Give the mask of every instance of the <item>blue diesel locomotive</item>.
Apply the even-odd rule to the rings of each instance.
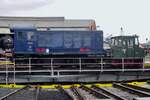
[[[19,56],[20,57],[44,57],[65,56],[74,56],[72,57],[79,56],[90,56],[88,55],[104,56],[105,54],[105,52],[103,48],[103,31],[50,31],[52,30],[46,31],[40,31],[36,29],[20,28],[13,28],[12,27],[11,32],[15,34],[7,35],[3,36],[1,41],[5,43],[0,43],[6,46],[2,48],[2,49],[7,52],[8,51],[13,51],[14,56],[17,57]]]

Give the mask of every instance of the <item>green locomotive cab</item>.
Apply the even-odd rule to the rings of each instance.
[[[119,58],[123,58],[138,57],[144,57],[144,49],[140,48],[139,45],[139,41],[138,36],[134,35],[135,36],[120,36],[112,37],[111,40],[111,49],[112,57]]]

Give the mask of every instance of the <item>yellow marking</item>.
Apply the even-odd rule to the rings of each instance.
[[[150,64],[146,63],[148,64],[144,64],[145,67],[150,67]]]
[[[27,85],[18,85],[12,84],[6,85],[2,84],[1,83],[0,88],[22,88],[26,86]]]
[[[127,84],[134,85],[138,85],[139,86],[147,84],[147,82],[130,82]]]
[[[69,89],[73,86],[78,87],[80,87],[80,84],[72,84],[70,85],[63,85],[61,86],[65,89]]]
[[[55,88],[59,85],[39,85],[40,88],[47,89],[57,89]]]
[[[78,87],[80,87],[80,84],[73,84],[73,86]]]
[[[14,62],[6,61],[0,61],[0,65],[14,65],[15,63]]]
[[[92,84],[86,84],[88,85],[83,85],[89,88],[91,88]]]
[[[53,84],[51,85],[41,85],[35,86],[37,85],[33,85],[30,87],[39,87],[43,89],[56,89],[56,87],[60,84]],[[0,88],[22,88],[26,86],[27,85],[21,85],[11,84],[7,85],[3,84],[0,84]],[[92,85],[95,85],[99,87],[112,87],[112,84],[110,83],[103,84],[105,83],[102,84],[98,83],[96,84],[83,84],[86,86],[90,88],[91,88]],[[69,85],[60,85],[65,89],[69,89],[73,86],[78,87],[80,87],[80,84],[73,84]],[[126,84],[135,85],[144,85],[148,83],[146,82],[130,82]]]
[[[10,84],[8,85],[2,84],[1,83],[0,88],[22,88],[26,86],[27,85],[22,85]],[[39,87],[45,89],[57,89],[55,88],[59,85],[58,84],[55,84],[51,85],[37,85],[39,86],[33,85],[33,87]],[[74,85],[70,84],[72,85],[63,85],[61,86],[65,89],[69,89],[73,86],[78,87],[80,87],[80,84],[72,84]],[[95,84],[96,86],[103,87],[110,87],[113,85],[111,84]],[[84,85],[88,87],[91,88],[91,86],[94,84],[86,84]]]
[[[47,89],[57,89],[55,88],[59,85],[58,84],[55,84],[51,85],[39,85],[40,88]],[[81,86],[79,84],[76,84],[72,85],[60,85],[65,89],[69,89],[73,86],[77,87]]]
[[[112,87],[112,84],[95,84],[96,86],[101,87]]]
[[[61,86],[65,89],[69,89],[73,86],[71,85],[63,85]]]

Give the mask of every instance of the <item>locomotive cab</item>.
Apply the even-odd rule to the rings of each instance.
[[[124,63],[124,67],[127,68],[141,68],[143,65],[144,49],[140,48],[139,45],[139,41],[138,36],[134,35],[136,36],[120,36],[112,37],[111,40],[111,51],[112,55],[111,53],[113,59],[112,62],[115,67],[122,67],[122,63]]]
[[[112,37],[111,39],[111,43],[112,57],[122,58],[123,57],[144,57],[144,51],[143,49],[139,47],[139,41],[138,36],[134,35],[136,36],[120,36]]]

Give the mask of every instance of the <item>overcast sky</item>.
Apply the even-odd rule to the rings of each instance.
[[[64,16],[68,19],[95,19],[97,24],[104,32],[105,37],[111,35],[109,34],[115,35],[119,35],[120,33],[120,27],[124,27],[124,33],[127,34],[132,34],[130,35],[136,34],[140,36],[140,38],[141,42],[145,42],[146,38],[146,37],[150,39],[150,0],[1,0],[0,5],[0,15],[3,16],[44,16],[48,17],[55,16]]]

